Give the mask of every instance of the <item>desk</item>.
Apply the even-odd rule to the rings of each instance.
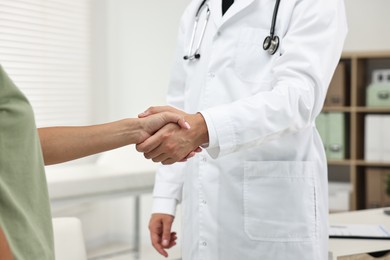
[[[390,250],[390,240],[374,240],[352,239],[329,239],[329,250],[332,255],[330,255],[329,260],[336,260],[340,256],[359,254],[371,252],[377,252],[381,251]],[[390,216],[384,214],[382,209],[371,209],[369,210],[364,210],[344,213],[340,213],[330,214],[330,224],[382,224],[390,230]]]
[[[135,198],[134,216],[135,217],[134,236],[136,255],[139,253],[140,245],[140,195],[147,193],[151,193],[153,188],[155,174],[153,169],[148,169],[141,171],[135,171],[111,168],[111,167],[94,164],[87,165],[65,166],[58,167],[54,166],[46,167],[46,173],[51,204],[53,208],[59,208],[82,203],[92,202],[104,199],[109,199],[127,196],[132,196]]]

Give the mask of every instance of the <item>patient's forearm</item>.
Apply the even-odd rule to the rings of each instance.
[[[136,143],[142,140],[142,135],[147,134],[140,130],[142,128],[138,119],[125,119],[118,121],[105,124],[81,127],[51,127],[38,129],[42,148],[45,165],[55,164],[76,159],[90,155],[113,149],[130,144]]]

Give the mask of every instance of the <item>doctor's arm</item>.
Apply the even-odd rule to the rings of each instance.
[[[132,144],[140,143],[151,136],[162,127],[169,123],[176,125],[180,128],[188,129],[189,126],[182,115],[167,112],[160,115],[156,115],[151,118],[131,118],[109,123],[91,126],[71,127],[56,127],[40,128],[38,129],[44,160],[46,165],[54,164],[68,161]]]

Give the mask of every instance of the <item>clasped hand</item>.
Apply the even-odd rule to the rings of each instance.
[[[194,114],[188,114],[180,110],[167,106],[161,106],[159,107],[151,107],[139,115],[140,118],[146,118],[152,115],[168,112],[178,114],[184,117],[186,122],[190,125],[189,129],[180,126],[174,123],[168,123],[144,141],[136,145],[137,151],[144,153],[145,158],[153,160],[153,162],[160,162],[165,165],[185,160],[195,155],[196,152],[200,152],[201,150],[200,146],[208,141],[208,136],[207,127],[202,115],[200,113]]]

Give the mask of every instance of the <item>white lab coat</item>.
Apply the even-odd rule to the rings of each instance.
[[[188,162],[160,167],[157,173],[154,194],[154,212],[175,214],[176,203],[182,201],[183,207],[183,243],[182,252],[183,260],[326,260],[328,235],[327,164],[322,142],[315,126],[315,119],[322,108],[328,85],[340,56],[347,29],[343,0],[281,0],[275,32],[282,41],[276,54],[271,56],[262,49],[263,40],[269,33],[275,0],[237,0],[222,18],[221,11],[221,0],[210,0],[211,15],[201,50],[201,59],[197,61],[184,61],[183,56],[187,54],[195,16],[201,0],[193,0],[183,15],[179,35],[177,54],[168,94],[168,103],[190,113],[201,112],[206,121],[209,132],[209,147]]]

